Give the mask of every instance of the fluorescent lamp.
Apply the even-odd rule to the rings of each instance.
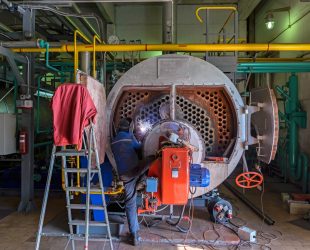
[[[34,95],[37,96],[45,98],[50,99],[53,97],[53,92],[49,92],[44,90],[37,90]]]

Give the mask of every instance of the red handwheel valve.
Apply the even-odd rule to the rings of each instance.
[[[263,177],[260,173],[256,172],[245,172],[238,175],[235,181],[236,181],[236,185],[242,188],[248,188],[246,189],[254,188],[261,185],[263,181]]]

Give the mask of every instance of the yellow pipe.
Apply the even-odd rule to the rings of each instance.
[[[76,82],[76,76],[78,68],[79,63],[78,56],[79,50],[77,44],[77,35],[79,35],[86,41],[90,43],[91,43],[87,37],[82,33],[78,30],[75,30],[74,35],[74,52],[73,50],[74,54],[74,79]]]
[[[77,44],[77,35],[81,36],[85,41],[91,43],[91,41],[82,33],[78,30],[75,30],[74,35],[74,78],[75,82],[77,80],[76,77],[77,72],[79,63],[78,56],[79,52]],[[77,171],[77,187],[80,187],[80,173],[81,172]],[[76,161],[76,166],[78,170],[80,167],[80,161],[79,156],[77,156]],[[75,194],[78,195],[78,192]]]
[[[101,44],[97,45],[95,51],[98,52],[109,52],[132,51],[167,51],[184,52],[188,52],[225,51],[243,51],[241,52],[251,51],[310,51],[310,44],[308,43],[298,44],[294,43],[270,44],[248,44],[245,43],[241,44],[132,44],[123,44],[115,45]],[[59,52],[57,53],[66,52],[75,52],[75,48],[79,52],[93,52],[93,45],[88,45],[82,44],[78,45],[66,44],[60,47],[56,48],[50,48],[48,52]],[[46,48],[13,48],[12,51],[16,52],[31,53],[44,53]]]
[[[100,44],[101,42],[100,38],[96,35],[94,35],[93,38],[93,76],[96,80],[96,39]]]
[[[118,187],[118,188],[114,190],[115,189],[111,190],[108,190],[104,192],[104,194],[111,195],[116,195],[121,193],[124,192],[124,188],[125,187],[122,186]],[[101,192],[97,192],[93,191],[95,192],[89,192],[92,194],[101,194]],[[84,192],[80,192],[84,194],[86,193]]]
[[[195,13],[196,15],[196,17],[200,23],[203,23],[203,21],[201,17],[199,15],[199,11],[204,10],[231,10],[236,12],[237,10],[237,8],[232,6],[205,6],[197,8]]]

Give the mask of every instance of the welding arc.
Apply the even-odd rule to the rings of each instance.
[[[188,229],[186,229],[180,226],[179,225],[182,220],[184,213],[186,205],[184,205],[181,213],[177,221],[175,222],[174,222],[170,219],[168,219],[167,218],[166,223],[172,226],[174,226],[180,231],[184,233],[186,233],[190,230]]]

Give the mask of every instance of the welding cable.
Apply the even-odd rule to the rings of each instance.
[[[181,232],[186,233],[187,233],[186,239],[188,235],[188,234],[191,230],[192,224],[192,219],[190,217],[186,216],[185,215],[182,219],[187,221],[189,225],[188,228],[185,228],[179,225],[174,226]]]
[[[164,207],[154,211],[154,213],[157,213],[162,211],[166,209],[169,205],[168,205],[164,206]]]
[[[172,226],[177,226],[181,221],[183,217],[186,205],[184,205],[181,213],[177,221],[175,222],[172,221],[172,219],[168,219],[167,218],[166,223]]]
[[[117,201],[114,202],[122,209],[125,209],[125,206],[123,206]]]
[[[197,189],[197,187],[194,187],[194,191],[191,190],[191,186],[189,189],[190,194],[193,195],[196,193]]]
[[[192,193],[189,189],[189,191],[191,194],[190,204],[188,214],[188,216],[183,216],[182,219],[187,220],[189,224],[189,227],[187,228],[181,227],[178,223],[175,227],[181,232],[186,233],[185,242],[187,238],[190,231],[192,233],[191,231],[193,218],[194,214],[194,210],[193,195],[196,192]]]

